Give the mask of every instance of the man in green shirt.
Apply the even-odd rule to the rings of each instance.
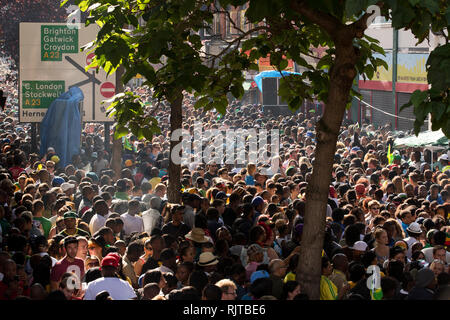
[[[32,211],[33,217],[33,221],[34,225],[38,228],[41,226],[44,233],[43,235],[48,239],[49,233],[52,227],[52,224],[49,219],[43,217],[43,213],[45,209],[43,201],[42,201],[38,199],[33,201],[33,206]]]
[[[115,199],[125,200],[129,200],[129,197],[127,193],[127,185],[125,180],[123,179],[118,179],[116,183],[116,192],[114,196]]]

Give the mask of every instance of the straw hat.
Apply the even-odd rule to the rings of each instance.
[[[213,253],[209,252],[204,252],[200,254],[199,259],[198,265],[201,266],[209,266],[216,265],[218,262],[218,258]]]
[[[205,233],[203,229],[199,228],[193,228],[190,232],[185,235],[185,238],[193,241],[199,243],[204,243],[209,241],[209,240],[206,236],[205,238]]]

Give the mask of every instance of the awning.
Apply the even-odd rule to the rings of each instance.
[[[414,135],[402,138],[398,138],[394,140],[394,148],[419,147],[435,147],[441,149],[448,148],[449,144],[448,138],[444,134],[441,129],[437,131],[428,131],[422,132],[417,136]]]
[[[281,71],[281,73],[278,71],[273,70],[271,71],[264,71],[260,73],[254,77],[254,80],[259,90],[262,92],[262,79],[265,78],[280,78],[283,76],[289,76],[293,74],[295,74],[302,75],[299,73],[295,72]]]

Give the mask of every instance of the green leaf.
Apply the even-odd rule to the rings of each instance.
[[[439,1],[437,0],[422,0],[421,2],[422,6],[426,7],[432,14],[436,14],[439,13],[440,9],[439,8]]]
[[[288,102],[288,106],[291,111],[295,112],[300,107],[301,101],[300,97],[298,96],[296,96],[296,97]]]
[[[146,139],[148,140],[152,140],[153,137],[153,133],[151,129],[147,127],[145,127],[141,130],[143,130],[143,134]]]
[[[84,0],[80,2],[79,2],[78,6],[82,12],[84,12],[88,9],[89,5],[89,0]]]
[[[280,61],[280,70],[285,70],[288,66],[288,61],[284,59]]]
[[[384,55],[385,53],[384,49],[380,46],[379,46],[376,44],[375,43],[371,43],[370,45],[370,49],[373,51]]]
[[[239,87],[237,86],[232,86],[230,89],[230,90],[234,97],[238,99],[240,98],[240,94],[241,92]]]
[[[448,6],[445,12],[445,16],[447,21],[447,25],[450,25],[450,6]]]
[[[432,108],[433,120],[440,120],[445,113],[446,110],[446,106],[441,102],[432,102]]]
[[[276,0],[250,0],[248,9],[246,11],[245,15],[249,20],[251,22],[255,22],[260,21],[265,17],[267,17],[277,13],[276,4],[275,6]]]
[[[329,69],[332,63],[332,59],[331,55],[325,55],[325,56],[321,58],[319,62],[317,63],[316,68],[319,69]]]
[[[197,109],[198,109],[205,106],[206,104],[210,102],[210,98],[206,97],[202,97],[201,99],[197,100],[198,101],[194,104],[194,108]]]
[[[123,126],[119,125],[116,125],[114,135],[115,139],[118,139],[128,134],[129,132],[127,128]]]
[[[372,65],[366,65],[364,69],[364,72],[367,76],[370,81],[373,77],[374,73],[374,69]]]
[[[416,90],[412,93],[410,100],[416,109],[417,108],[418,108],[422,102],[426,99],[428,95],[426,91]]]

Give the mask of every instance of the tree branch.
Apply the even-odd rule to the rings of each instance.
[[[308,6],[305,0],[292,0],[290,4],[291,9],[300,14],[312,22],[323,28],[332,38],[336,38],[338,31],[345,25],[335,17],[321,11],[312,8]]]
[[[226,47],[220,52],[216,55],[211,55],[213,59],[212,62],[214,65],[215,60],[219,58],[230,49],[233,44],[237,43],[239,47],[240,42],[246,37],[254,32],[261,30],[265,30],[268,31],[271,29],[266,26],[258,26],[246,32],[245,32],[238,37],[229,42],[228,43],[227,47]]]

